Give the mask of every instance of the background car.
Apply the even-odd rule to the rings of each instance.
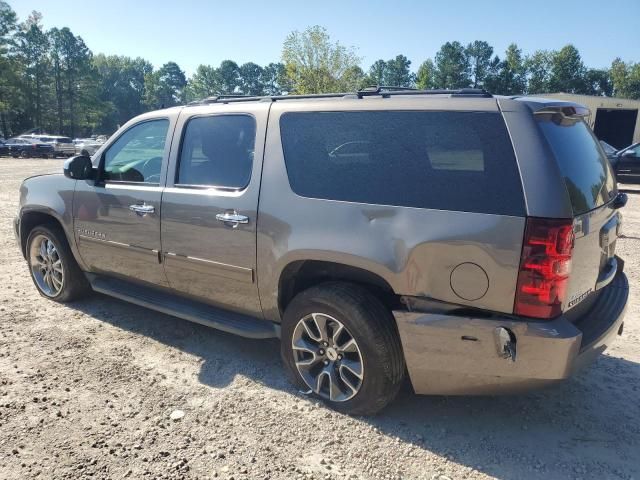
[[[53,157],[55,154],[54,148],[50,143],[32,141],[22,138],[14,138],[8,140],[5,145],[8,147],[8,154],[14,157],[18,157],[19,156],[24,158],[31,157],[41,157],[46,158]]]
[[[30,135],[25,135],[18,137],[28,141],[48,143],[52,145],[54,150],[54,157],[69,157],[75,155],[75,146],[69,137],[50,135],[37,135],[34,134]]]
[[[616,153],[616,159],[615,163],[612,162],[617,179],[622,182],[640,182],[640,142],[623,149]]]
[[[74,139],[75,149],[75,154],[80,155],[91,156],[103,145],[104,141],[99,141],[95,139],[89,138],[83,139]]]
[[[9,155],[9,148],[6,144],[3,138],[1,141],[0,139],[0,156],[5,156]]]

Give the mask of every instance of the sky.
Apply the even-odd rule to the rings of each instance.
[[[434,57],[443,42],[457,40],[464,44],[476,40],[486,40],[500,56],[511,42],[516,42],[525,54],[540,49],[558,49],[571,42],[578,48],[586,65],[593,68],[607,67],[615,57],[634,62],[640,62],[640,0],[515,0],[473,1],[361,0],[356,2],[327,0],[218,1],[184,0],[169,2],[165,0],[82,0],[7,0],[22,21],[34,10],[42,12],[45,28],[68,26],[76,35],[80,35],[93,52],[145,58],[157,67],[174,60],[190,76],[200,64],[219,65],[222,60],[231,59],[240,64],[250,61],[263,65],[279,61],[283,41],[289,32],[315,25],[325,26],[333,40],[356,49],[365,70],[377,59],[388,60],[401,53],[410,58],[414,72],[425,59]]]

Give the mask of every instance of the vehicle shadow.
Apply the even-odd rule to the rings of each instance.
[[[449,461],[498,478],[637,478],[640,473],[640,459],[637,454],[640,444],[640,364],[605,354],[590,368],[570,381],[553,388],[524,395],[497,397],[436,397],[416,396],[407,387],[394,403],[377,416],[357,419],[374,427],[381,433],[413,447],[416,456],[430,452],[443,456]],[[121,329],[144,336],[203,359],[198,381],[212,388],[221,388],[231,384],[238,375],[245,376],[269,388],[281,390],[293,395],[301,395],[286,380],[279,358],[279,342],[275,340],[251,340],[228,334],[97,294],[70,306]]]

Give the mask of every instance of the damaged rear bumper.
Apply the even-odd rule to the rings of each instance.
[[[459,395],[477,395],[521,392],[559,382],[567,378],[577,370],[589,364],[610,345],[615,337],[621,333],[628,296],[628,281],[623,272],[619,272],[611,284],[604,288],[591,309],[573,324],[564,315],[550,321],[535,321],[506,317],[476,318],[469,316],[401,311],[394,312],[410,377],[415,391],[420,394]]]

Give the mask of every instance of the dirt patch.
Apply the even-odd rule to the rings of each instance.
[[[377,418],[353,418],[338,414],[301,396],[285,382],[276,341],[255,341],[239,338],[99,295],[68,305],[60,305],[38,296],[14,240],[11,223],[17,207],[20,180],[32,174],[61,170],[61,160],[0,159],[0,368],[0,479],[224,478],[245,479],[342,479],[577,478],[640,478],[640,327],[637,322],[640,304],[635,286],[640,285],[640,194],[632,194],[624,213],[624,237],[618,241],[618,253],[625,258],[632,294],[623,337],[587,371],[559,387],[522,396],[506,397],[418,397],[406,392]]]

